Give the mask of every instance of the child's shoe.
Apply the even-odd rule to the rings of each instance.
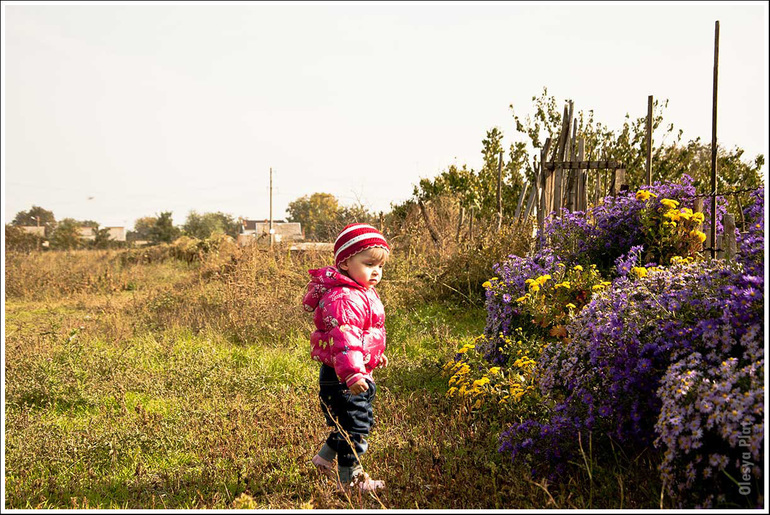
[[[349,486],[351,488],[360,490],[362,492],[368,493],[385,487],[384,481],[380,480],[373,480],[367,473],[363,472],[354,477]]]
[[[317,454],[311,459],[311,463],[317,468],[318,472],[330,478],[336,479],[337,476],[334,465],[332,462],[325,459],[318,454]]]

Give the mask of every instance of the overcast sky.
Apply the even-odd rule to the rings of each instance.
[[[269,168],[274,170],[274,219],[282,219],[290,201],[315,192],[330,192],[347,205],[359,201],[374,211],[387,211],[391,203],[406,200],[421,177],[433,177],[451,164],[481,167],[481,141],[493,126],[504,131],[504,145],[525,140],[514,129],[510,103],[522,117],[532,113],[532,99],[547,87],[562,109],[565,99],[574,99],[576,110],[595,110],[595,119],[614,129],[621,128],[626,112],[634,118],[646,116],[648,94],[669,102],[663,120],[684,130],[684,138],[711,142],[714,21],[720,20],[718,133],[721,146],[745,148],[747,158],[768,153],[768,2],[547,3],[289,3],[64,3],[3,2],[3,214],[6,224],[18,212],[39,204],[60,218],[92,219],[104,226],[133,226],[135,219],[172,210],[175,223],[182,224],[191,210],[262,219],[269,216]]]

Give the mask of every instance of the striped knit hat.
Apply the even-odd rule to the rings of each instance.
[[[376,247],[382,247],[389,251],[391,250],[384,236],[376,229],[370,225],[358,223],[354,223],[346,226],[339,234],[335,242],[334,248],[335,256],[335,266],[339,266],[339,264],[356,254],[369,248]]]

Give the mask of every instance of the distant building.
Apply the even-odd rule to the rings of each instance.
[[[269,232],[270,224],[269,220],[248,220],[242,219],[237,240],[240,245],[245,245],[259,241],[269,242]],[[304,239],[300,223],[296,222],[286,222],[282,220],[273,221],[274,239],[274,243],[303,241]]]
[[[27,233],[44,238],[45,236],[45,226],[18,226]]]
[[[109,235],[111,240],[122,242],[126,241],[126,232],[125,227],[107,227],[109,230]]]
[[[108,229],[108,233],[110,241],[126,241],[126,232],[124,227],[104,227],[101,229]],[[81,227],[79,230],[79,234],[80,238],[89,241],[95,240],[96,232],[94,228],[90,227]]]
[[[80,227],[78,230],[80,238],[87,241],[91,241],[95,240],[95,233],[94,228],[90,227]]]

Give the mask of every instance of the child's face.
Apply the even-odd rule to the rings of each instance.
[[[340,264],[340,268],[346,272],[354,280],[361,285],[368,289],[377,285],[382,278],[383,272],[383,267],[388,255],[381,252],[375,253],[372,249],[368,249],[353,256]]]

